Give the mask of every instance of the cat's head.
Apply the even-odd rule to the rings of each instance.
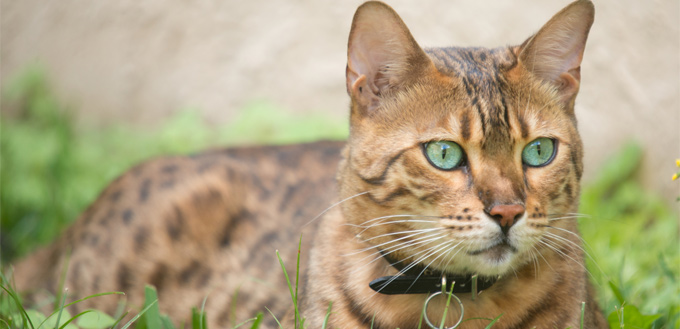
[[[579,88],[581,60],[594,13],[591,1],[579,0],[560,11],[538,32],[519,46],[496,48],[443,48],[421,49],[393,8],[379,2],[367,2],[356,11],[349,40],[347,75],[347,89],[352,101],[350,137],[340,172],[342,198],[355,197],[342,204],[343,213],[355,230],[357,238],[406,263],[417,262],[443,271],[474,272],[486,275],[502,274],[530,260],[540,250],[553,248],[565,237],[561,229],[572,229],[573,221],[566,218],[577,209],[582,162],[582,145],[576,126],[573,104]]]

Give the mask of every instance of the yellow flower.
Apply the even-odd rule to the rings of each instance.
[[[678,177],[678,173],[676,173],[672,176],[672,180],[676,180],[679,176]]]
[[[676,166],[679,167],[680,167],[680,159],[676,159]]]

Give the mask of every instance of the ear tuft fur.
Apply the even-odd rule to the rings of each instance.
[[[415,41],[407,27],[395,11],[383,2],[369,1],[359,7],[354,16],[348,44],[348,61],[346,70],[347,90],[355,104],[364,111],[370,111],[379,106],[381,97],[389,92],[400,89],[411,81],[413,76],[427,63],[431,63],[428,57]]]
[[[594,6],[590,0],[578,0],[561,10],[533,36],[527,40],[520,46],[519,59],[523,66],[541,80],[551,83],[558,88],[561,98],[566,102],[572,102],[578,91],[580,80],[580,67],[588,35],[594,20]]]

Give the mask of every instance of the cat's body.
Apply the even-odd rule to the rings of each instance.
[[[136,167],[112,184],[55,245],[42,251],[17,266],[17,287],[54,289],[67,252],[71,259],[65,286],[79,295],[111,290],[126,291],[130,304],[140,306],[144,281],[158,286],[161,310],[181,320],[206,297],[210,327],[224,327],[266,307],[292,325],[292,302],[274,251],[279,249],[291,275],[295,263],[298,239],[303,232],[300,310],[309,328],[322,327],[330,302],[333,310],[327,320],[330,328],[416,328],[428,294],[383,295],[370,289],[368,283],[382,276],[395,276],[404,266],[407,273],[412,264],[426,277],[476,274],[495,282],[473,300],[471,292],[458,293],[467,319],[501,317],[493,328],[578,328],[582,320],[587,328],[607,327],[591,293],[575,220],[581,172],[582,147],[573,110],[580,79],[580,62],[593,15],[592,3],[579,0],[555,16],[543,29],[520,46],[494,49],[438,48],[422,51],[394,10],[383,4],[369,1],[357,10],[350,35],[346,86],[352,99],[350,140],[346,144],[322,143],[282,147],[236,149],[187,157],[164,158]],[[438,324],[445,299],[439,295],[428,305],[428,317]],[[117,303],[109,297],[87,301],[112,311]],[[463,321],[463,328],[485,328],[489,320]],[[448,312],[448,326],[459,318],[460,310],[455,302]],[[315,221],[318,213],[341,200]],[[234,304],[238,319],[228,317]],[[586,303],[585,318],[581,318],[582,301]]]

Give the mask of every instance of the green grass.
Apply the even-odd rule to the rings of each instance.
[[[97,195],[106,184],[134,164],[155,155],[194,152],[203,148],[248,143],[283,143],[309,141],[321,138],[343,139],[348,131],[347,122],[335,122],[323,117],[302,117],[285,114],[270,104],[257,102],[242,112],[242,116],[226,126],[212,127],[202,122],[192,110],[183,111],[155,128],[143,130],[122,125],[114,125],[92,129],[75,127],[67,109],[63,108],[52,96],[41,71],[33,69],[12,82],[3,93],[3,103],[19,104],[19,112],[12,117],[2,116],[0,123],[0,238],[3,264],[7,264],[10,260],[54,239]],[[594,181],[583,187],[580,224],[590,257],[587,264],[597,288],[601,303],[614,328],[680,328],[680,264],[678,214],[655,193],[642,188],[637,177],[643,153],[642,146],[630,144],[600,170]],[[0,298],[0,328],[37,328],[23,321],[43,322],[43,328],[97,328],[97,319],[112,320],[94,311],[72,316],[61,311],[61,316],[44,315],[35,310],[18,307],[19,296],[15,295],[4,276]],[[155,292],[148,291],[146,310],[134,323],[118,323],[118,329],[125,325],[152,329],[161,326],[169,328],[169,319],[156,311]],[[252,319],[233,326],[258,328],[263,315],[241,315]],[[194,321],[186,327],[201,328],[206,315],[195,309]],[[297,284],[290,284],[293,305],[297,302]],[[297,322],[300,327],[305,314],[297,314]],[[489,319],[498,320],[498,314],[489,314]],[[79,316],[66,324],[74,316]]]

